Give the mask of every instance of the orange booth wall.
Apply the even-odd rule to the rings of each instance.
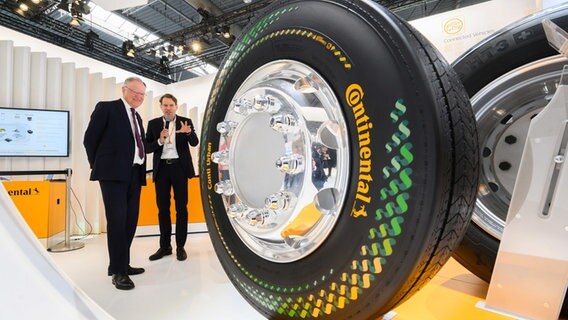
[[[3,185],[21,214],[36,236],[41,239],[50,237],[58,233],[65,231],[66,189],[65,181],[4,181]]]
[[[46,238],[65,231],[66,186],[64,181],[6,181],[2,183],[19,211],[36,236],[41,239]],[[151,178],[147,180],[147,186],[142,188],[138,226],[149,226],[158,225],[158,210],[156,205],[154,185]],[[188,180],[189,195],[188,200],[188,223],[204,223],[205,219],[201,203],[201,198],[199,184],[199,177]],[[172,223],[175,223],[175,204],[172,191],[172,203],[170,211],[172,216]]]
[[[147,181],[147,185],[142,188],[140,207],[140,213],[138,222],[138,226],[145,226],[158,225],[158,210],[156,202],[154,183],[150,177]],[[201,197],[198,177],[188,180],[188,190],[189,194],[188,201],[188,223],[200,223],[205,222],[204,214],[201,204]],[[173,197],[173,192],[172,190],[170,211],[172,218],[172,223],[175,223],[175,203]]]

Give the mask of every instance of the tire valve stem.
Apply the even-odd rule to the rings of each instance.
[[[224,151],[220,151],[214,152],[211,154],[211,159],[214,163],[222,165],[228,165],[229,163],[229,152],[225,150]]]
[[[270,120],[270,127],[274,130],[281,133],[286,133],[293,130],[297,128],[297,122],[295,117],[289,114],[279,114],[272,116]]]
[[[287,155],[283,156],[276,160],[275,164],[277,168],[282,172],[290,174],[295,174],[304,171],[304,157],[300,155],[293,154],[291,155]]]
[[[229,196],[234,194],[234,189],[230,180],[224,180],[217,183],[216,183],[214,187],[214,191],[218,194],[223,194],[221,195]]]

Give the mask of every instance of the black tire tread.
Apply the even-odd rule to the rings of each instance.
[[[467,229],[475,202],[475,196],[479,172],[479,164],[477,132],[475,121],[469,100],[457,75],[441,58],[441,54],[417,31],[403,20],[399,19],[401,25],[405,30],[409,39],[413,39],[420,49],[418,53],[427,62],[426,66],[431,69],[431,78],[438,86],[437,98],[445,108],[440,115],[440,123],[445,123],[444,130],[448,131],[451,141],[452,149],[446,151],[451,152],[452,165],[448,168],[448,174],[451,178],[451,189],[446,191],[447,206],[443,212],[437,213],[446,217],[440,221],[431,238],[433,240],[420,267],[421,271],[407,280],[408,288],[397,304],[401,303],[410,297],[430,280],[438,272],[451,256],[453,251],[461,241]]]

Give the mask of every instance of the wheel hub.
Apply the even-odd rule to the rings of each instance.
[[[346,124],[338,101],[331,88],[317,72],[303,63],[287,60],[279,60],[264,65],[251,74],[243,83],[237,91],[223,121],[217,124],[217,131],[221,134],[218,151],[211,154],[212,161],[219,165],[219,181],[215,186],[215,191],[222,196],[226,212],[235,231],[250,250],[265,259],[275,262],[291,262],[307,256],[325,241],[339,218],[346,191],[349,162],[349,153]],[[326,150],[336,165],[332,168],[330,160],[324,179],[319,175]]]

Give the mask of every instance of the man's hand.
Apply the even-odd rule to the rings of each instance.
[[[164,145],[165,141],[169,135],[169,130],[164,127],[162,131],[160,132],[160,136],[159,141],[160,139],[160,144]]]
[[[181,126],[180,130],[177,130],[176,133],[188,133],[188,134],[192,132],[192,130],[190,126],[189,126],[187,121],[181,121]]]

